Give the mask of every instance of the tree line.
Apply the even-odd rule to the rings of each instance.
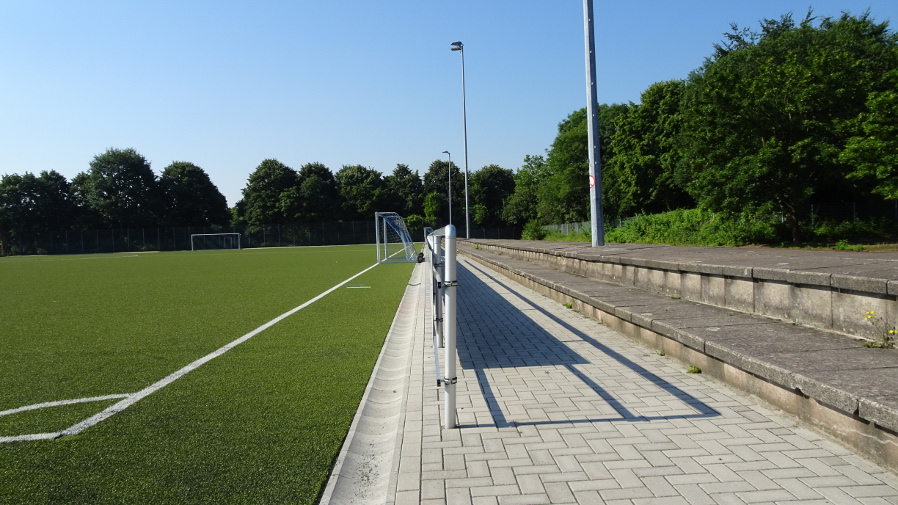
[[[35,252],[35,242],[42,233],[65,230],[81,230],[111,228],[137,228],[157,226],[196,226],[229,223],[230,215],[226,200],[203,169],[190,162],[173,162],[157,177],[146,159],[132,148],[121,149],[110,148],[90,161],[88,171],[80,173],[70,181],[54,170],[42,171],[38,176],[32,173],[5,175],[0,179],[0,254]]]
[[[145,157],[132,148],[111,148],[91,160],[88,171],[77,174],[71,181],[55,171],[0,176],[0,255],[37,253],[37,241],[42,234],[65,230],[121,229],[168,227],[246,225],[250,231],[269,225],[287,225],[371,220],[375,211],[394,211],[408,217],[409,226],[440,225],[449,221],[448,191],[450,167],[446,161],[435,160],[422,178],[405,164],[398,164],[391,174],[385,176],[378,171],[361,165],[345,165],[335,173],[322,163],[308,163],[296,170],[275,159],[265,159],[250,174],[240,199],[232,209],[204,169],[190,162],[173,162],[157,177]],[[504,199],[513,189],[513,171],[490,165],[470,175],[469,185],[473,223],[494,228],[502,223],[498,212]],[[453,162],[451,169],[456,222],[463,222],[464,202],[464,176]]]
[[[801,208],[814,203],[898,199],[898,36],[884,23],[876,23],[868,11],[858,17],[844,12],[839,18],[817,18],[810,12],[798,22],[791,14],[762,21],[758,30],[733,26],[702,65],[686,78],[653,84],[641,94],[641,103],[600,105],[600,127],[604,216],[611,218],[695,208],[733,219],[758,220],[773,213],[784,215],[790,240],[798,242],[802,235]],[[573,113],[559,125],[558,134],[546,157],[530,157],[515,177],[516,185],[507,217],[518,220],[533,219],[546,224],[589,220],[585,109]]]
[[[733,25],[702,66],[684,78],[653,84],[641,94],[640,104],[599,104],[603,207],[606,219],[695,207],[737,219],[758,219],[773,212],[785,216],[792,241],[800,240],[803,225],[799,209],[807,203],[898,199],[898,35],[885,22],[877,23],[869,12],[816,19],[810,11],[798,22],[790,14],[762,21],[756,30]],[[202,168],[188,162],[173,162],[157,178],[146,159],[133,149],[110,149],[92,159],[88,170],[68,181],[56,171],[0,177],[0,252],[27,252],[34,236],[47,230],[171,226],[299,224],[326,221],[368,220],[378,210],[400,212],[412,226],[446,224],[449,220],[448,186],[452,185],[452,218],[457,225],[464,222],[465,176],[454,163],[434,159],[423,175],[401,163],[388,175],[362,165],[345,165],[335,172],[320,163],[308,163],[296,170],[274,159],[263,160],[250,174],[241,198],[232,209]],[[585,107],[568,115],[558,126],[557,136],[544,155],[527,155],[517,171],[490,164],[468,175],[471,224],[482,227],[520,226],[584,221],[589,220],[587,126]]]

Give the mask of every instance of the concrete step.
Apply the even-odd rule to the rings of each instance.
[[[866,349],[860,333],[869,333],[870,325],[862,316],[867,309],[888,316],[896,311],[894,289],[898,280],[898,255],[864,255],[872,258],[807,251],[747,251],[738,249],[627,245],[596,249],[580,244],[485,240],[460,241],[459,252],[575,309],[660,352],[701,368],[702,372],[748,392],[784,410],[888,466],[898,469],[898,387],[898,349]],[[830,325],[821,324],[823,311],[829,313]],[[815,317],[802,317],[802,311],[814,311]],[[832,323],[857,318],[850,324]]]

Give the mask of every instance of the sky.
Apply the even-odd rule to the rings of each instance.
[[[434,160],[445,159],[448,150],[457,166],[466,167],[464,109],[467,117],[467,167],[471,173],[490,163],[517,171],[526,155],[544,155],[555,137],[558,123],[587,103],[583,0],[288,0],[132,0],[0,0],[0,175],[55,170],[69,179],[88,170],[91,159],[111,148],[134,148],[149,161],[157,176],[173,161],[189,161],[203,168],[232,206],[240,199],[250,173],[265,159],[274,158],[295,169],[312,162],[322,162],[335,173],[343,166],[359,164],[389,174],[401,163],[423,175]],[[844,10],[858,15],[869,9],[873,18],[898,30],[898,3],[894,0],[638,0],[618,1],[594,0],[596,56],[599,103],[639,103],[642,91],[655,82],[685,78],[709,56],[733,23],[749,27],[790,12],[801,20],[811,6],[817,16],[839,16]],[[464,108],[461,54],[450,50],[452,41],[464,42]]]

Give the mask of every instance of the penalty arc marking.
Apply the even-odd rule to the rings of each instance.
[[[63,405],[120,398],[124,398],[100,412],[59,432],[31,434],[15,436],[0,437],[0,443],[55,439],[66,436],[75,435],[89,428],[120,412],[153,393],[169,385],[181,377],[223,354],[297,312],[303,309],[376,267],[379,263],[375,264],[332,287],[313,298],[271,320],[239,338],[227,344],[207,355],[194,361],[186,366],[138,392],[130,394],[120,394],[97,397],[43,403],[0,412],[0,416],[7,415],[24,411]]]

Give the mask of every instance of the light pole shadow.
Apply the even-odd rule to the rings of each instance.
[[[460,262],[458,266],[459,289],[458,308],[458,354],[462,368],[474,371],[494,424],[498,428],[526,425],[542,425],[616,422],[642,422],[661,420],[716,417],[720,415],[716,410],[637,363],[518,294],[514,287],[476,266]],[[580,380],[614,411],[612,415],[579,419],[509,421],[503,408],[504,391],[513,396],[517,392],[515,384],[494,384],[487,371],[506,368],[535,368],[539,367],[561,368]],[[692,413],[641,416],[579,367],[593,364],[544,328],[535,318],[547,318],[575,337],[591,345],[604,355],[614,360],[684,405]],[[475,275],[474,271],[507,289],[515,298],[511,300],[505,298]]]

